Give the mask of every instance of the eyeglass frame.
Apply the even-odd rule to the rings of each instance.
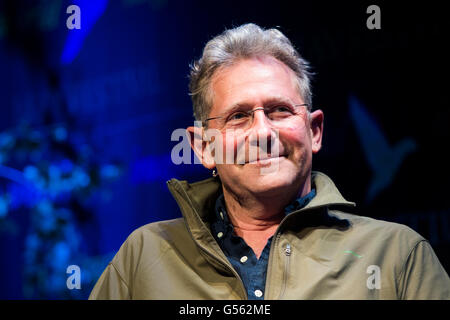
[[[259,107],[248,111],[239,111],[247,114],[250,116],[252,116],[252,120],[253,122],[254,112],[261,110],[265,111],[266,109],[263,107]],[[221,115],[223,116],[211,117],[206,119],[202,121],[202,123],[203,127],[207,127],[206,126],[207,121],[224,118],[228,116],[226,115]],[[293,104],[294,107],[301,106],[309,107],[310,105],[306,103],[302,103],[304,104]]]

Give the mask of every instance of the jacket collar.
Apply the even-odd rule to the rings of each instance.
[[[222,191],[220,179],[215,178],[208,179],[193,183],[172,179],[167,182],[168,187],[178,204],[189,228],[194,236],[209,230],[207,226],[209,220],[214,211],[215,201]],[[312,183],[316,189],[316,196],[303,208],[298,211],[304,211],[316,208],[333,206],[337,205],[354,207],[356,204],[345,199],[341,194],[331,179],[323,173],[314,170],[311,175]]]
[[[354,207],[357,205],[353,202],[347,201],[341,194],[333,182],[328,176],[323,173],[317,171],[313,171],[311,175],[312,184],[316,187],[316,195],[304,208],[304,210],[314,208],[328,206],[349,206]]]

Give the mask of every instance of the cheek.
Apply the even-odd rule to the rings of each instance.
[[[310,148],[311,144],[311,140],[306,129],[304,125],[300,127],[292,125],[285,128],[279,132],[279,136],[281,144],[288,150],[292,153],[304,152],[306,148]]]

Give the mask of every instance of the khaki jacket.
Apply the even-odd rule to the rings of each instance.
[[[344,199],[329,177],[319,172],[312,172],[312,182],[316,189],[316,195],[305,207],[286,216],[275,233],[271,245],[264,299],[450,299],[450,280],[427,240],[406,226],[347,213],[355,204]],[[218,179],[212,178],[192,184],[174,179],[168,181],[168,185],[182,212],[183,218],[147,224],[134,231],[127,239],[102,274],[88,299],[247,299],[247,294],[240,277],[229,262],[210,232],[208,219],[212,216],[216,199],[221,191],[221,185]]]

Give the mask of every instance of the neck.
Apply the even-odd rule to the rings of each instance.
[[[311,190],[310,179],[307,179],[300,187],[290,190],[284,190],[268,195],[257,195],[249,193],[245,195],[238,195],[224,185],[223,192],[228,214],[231,222],[235,228],[245,231],[266,231],[279,225],[284,216],[284,208],[298,197],[306,196]]]
[[[285,215],[284,208],[297,197],[304,196],[311,191],[310,180],[307,180],[300,189],[289,192],[284,191],[272,196],[254,196],[250,195],[243,197],[242,195],[239,197],[225,186],[223,187],[225,203],[230,220],[234,227],[235,234],[244,239],[248,246],[252,248],[258,260],[269,238],[273,236]]]

